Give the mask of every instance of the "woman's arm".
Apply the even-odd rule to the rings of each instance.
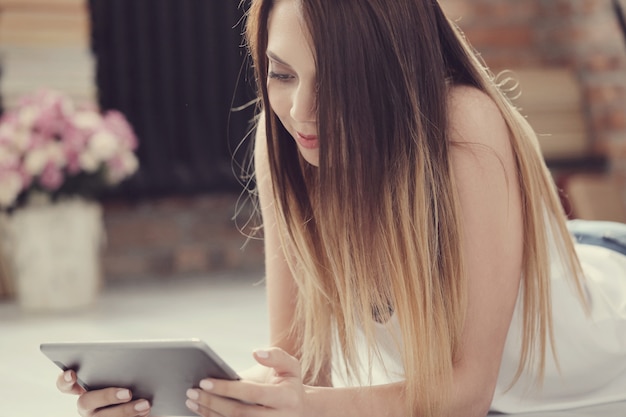
[[[457,87],[451,94],[450,107],[451,139],[457,143],[451,150],[451,161],[460,200],[464,240],[462,247],[468,274],[468,306],[459,360],[455,365],[455,385],[453,395],[457,400],[450,415],[486,415],[493,397],[506,338],[518,296],[521,278],[524,234],[521,196],[517,166],[510,139],[510,132],[496,104],[485,94],[470,87]]]

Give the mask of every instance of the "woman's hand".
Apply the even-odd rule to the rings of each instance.
[[[132,397],[132,393],[127,389],[121,388],[108,388],[99,390],[87,391],[79,385],[74,371],[68,370],[61,374],[57,380],[57,387],[61,392],[69,394],[79,395],[77,403],[79,414],[84,417],[141,417],[148,416],[150,412],[150,405],[148,401],[142,399],[131,401]]]
[[[302,382],[300,364],[298,360],[281,349],[277,348],[266,350],[261,350],[254,352],[254,357],[258,363],[270,369],[265,383],[259,383],[248,380],[234,381],[207,379],[201,381],[200,388],[190,389],[186,392],[188,399],[186,404],[189,409],[204,417],[259,416],[267,417],[271,416],[300,417],[304,416],[305,404],[305,387]]]
[[[272,369],[258,363],[250,368],[243,371],[239,371],[237,372],[240,378],[247,381],[253,382],[264,383],[268,383],[270,378],[273,374]]]

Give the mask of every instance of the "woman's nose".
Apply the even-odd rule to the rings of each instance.
[[[300,85],[297,89],[294,94],[291,110],[291,116],[293,120],[300,122],[313,122],[316,118],[316,91],[315,87]]]

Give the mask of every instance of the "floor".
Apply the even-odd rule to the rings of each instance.
[[[39,352],[39,344],[46,341],[110,339],[199,338],[204,340],[235,369],[243,369],[254,363],[249,352],[267,344],[266,328],[267,321],[263,284],[259,281],[260,273],[237,275],[223,274],[201,279],[189,279],[175,282],[159,282],[110,286],[103,291],[96,305],[84,311],[73,313],[23,313],[14,302],[0,302],[0,417],[63,417],[76,416],[75,398],[59,393],[54,386],[59,370]],[[523,417],[626,417],[626,403],[617,403],[586,409],[528,415]]]
[[[118,285],[104,290],[95,306],[87,310],[75,313],[23,314],[15,303],[0,303],[0,417],[60,417],[77,416],[74,397],[59,393],[54,386],[59,369],[39,351],[39,344],[47,341],[127,339],[197,338],[205,341],[235,369],[243,369],[253,364],[251,353],[253,349],[266,346],[266,316],[263,285],[259,281],[260,273],[241,276],[219,275],[204,279],[191,279],[175,282],[161,282],[139,285]]]

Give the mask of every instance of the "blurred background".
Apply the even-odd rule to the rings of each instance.
[[[251,81],[244,63],[245,54],[241,39],[243,7],[235,0],[210,1],[198,0],[135,0],[1,0],[0,5],[0,94],[5,109],[11,109],[23,95],[41,88],[52,88],[68,94],[77,104],[92,103],[103,110],[116,109],[124,113],[137,134],[139,171],[129,180],[102,196],[106,243],[102,259],[104,280],[169,279],[227,269],[257,270],[262,267],[262,250],[259,241],[246,239],[252,208],[243,192],[248,145],[244,140],[249,130],[254,105],[231,113],[231,108],[246,106],[252,98]]]
[[[138,136],[139,171],[128,181],[108,192],[102,203],[107,242],[102,256],[104,281],[169,279],[227,269],[261,269],[262,249],[259,240],[248,241],[235,227],[247,225],[253,208],[245,201],[235,204],[242,194],[242,166],[246,160],[246,142],[239,147],[250,127],[252,107],[232,113],[229,109],[246,105],[253,97],[241,39],[243,7],[235,0],[0,0],[0,97],[5,108],[10,108],[20,96],[41,87],[63,90],[78,102],[93,102],[102,109],[118,109],[125,114]],[[617,8],[619,0],[440,0],[450,17],[456,21],[494,74],[507,69],[520,84],[521,96],[515,101],[539,134],[544,155],[564,192],[564,203],[573,217],[626,220],[624,197],[626,174],[626,43]]]
[[[246,192],[248,153],[246,138],[253,113],[252,83],[241,38],[244,7],[238,0],[0,0],[0,104],[5,113],[17,107],[24,96],[40,89],[53,89],[67,95],[76,105],[121,112],[137,135],[137,170],[129,179],[102,192],[97,199],[104,236],[97,236],[97,285],[89,290],[95,298],[82,306],[60,303],[22,304],[18,299],[17,268],[9,255],[17,226],[8,226],[26,207],[0,212],[0,240],[6,246],[0,267],[0,416],[56,415],[68,415],[74,400],[61,399],[53,385],[57,370],[51,365],[41,372],[45,360],[37,351],[39,343],[46,340],[204,336],[237,367],[249,350],[265,340],[265,318],[262,286],[256,285],[262,279],[263,257],[261,240],[247,237],[259,223]],[[562,192],[563,204],[572,218],[626,221],[626,35],[623,14],[626,0],[439,0],[450,17],[455,20],[485,62],[511,92],[514,101],[539,134],[541,150]],[[36,287],[72,293],[85,278],[78,272],[78,283],[67,281],[69,265],[49,284],[30,284]],[[44,258],[62,259],[57,252],[41,257],[28,245],[25,266],[44,263]],[[75,216],[66,224],[58,222],[53,247],[62,247]],[[45,394],[45,407],[31,402],[31,393]],[[43,228],[40,224],[34,234],[41,252]],[[17,385],[15,377],[29,367],[28,374]]]

